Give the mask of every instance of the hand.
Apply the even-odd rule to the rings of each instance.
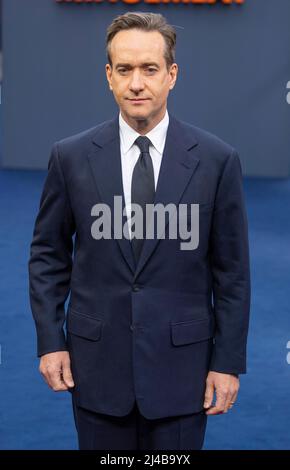
[[[74,383],[71,371],[70,364],[70,357],[68,351],[59,351],[57,352],[49,353],[42,356],[40,360],[39,370],[49,387],[56,391],[66,391],[70,388],[74,387]]]
[[[238,394],[239,386],[239,380],[238,376],[231,374],[227,374],[211,371],[208,374],[206,382],[206,390],[205,395],[204,408],[209,409],[206,412],[207,415],[215,415],[227,412],[232,407],[236,400]],[[214,396],[214,391],[216,394],[216,402],[213,406],[212,404]]]

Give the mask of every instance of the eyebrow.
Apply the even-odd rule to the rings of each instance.
[[[141,67],[148,66],[154,66],[158,68],[159,68],[159,65],[157,63],[153,62],[146,62],[141,64]],[[115,67],[117,68],[120,67],[128,67],[132,68],[132,65],[128,63],[117,63]]]

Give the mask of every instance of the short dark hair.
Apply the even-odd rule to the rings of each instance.
[[[136,29],[144,31],[158,31],[163,37],[165,41],[165,48],[164,57],[166,62],[167,70],[175,61],[176,33],[174,27],[167,23],[167,21],[163,15],[149,12],[127,12],[127,13],[117,16],[109,26],[107,29],[106,43],[107,57],[110,65],[112,68],[112,62],[110,52],[110,45],[113,38],[119,31],[132,29]]]

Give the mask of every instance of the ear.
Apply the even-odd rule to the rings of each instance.
[[[111,81],[112,70],[110,64],[107,63],[105,67],[107,80],[109,85],[110,90],[113,90],[112,86]]]
[[[169,89],[173,89],[175,85],[177,79],[178,69],[178,65],[175,63],[174,62],[171,66],[170,73],[171,79],[171,83],[169,87]]]

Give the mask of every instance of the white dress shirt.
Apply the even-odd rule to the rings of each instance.
[[[122,172],[123,190],[125,199],[125,203],[128,220],[128,228],[130,237],[131,239],[131,220],[130,216],[131,194],[131,186],[133,170],[136,163],[140,155],[140,148],[133,142],[141,135],[136,131],[125,121],[120,112],[119,115],[119,124],[120,142],[121,160]],[[169,120],[168,111],[166,110],[165,115],[159,123],[150,131],[146,135],[151,141],[152,145],[150,145],[149,150],[152,160],[154,173],[155,189],[156,190],[165,142]]]

